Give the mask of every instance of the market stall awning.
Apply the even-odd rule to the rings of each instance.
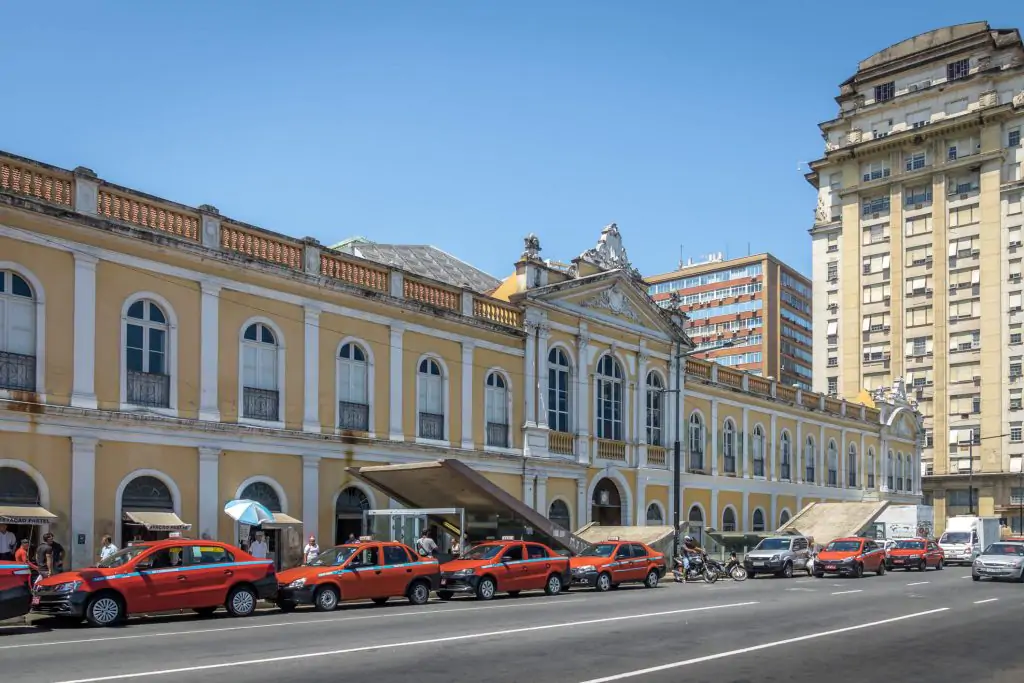
[[[193,525],[183,522],[174,512],[160,511],[125,511],[122,516],[125,522],[141,525],[151,531],[183,531],[190,530]]]
[[[0,523],[9,524],[41,525],[50,523],[57,519],[57,516],[42,507],[34,506],[0,505]]]
[[[282,527],[296,525],[301,525],[302,521],[281,512],[273,512],[273,521],[264,522],[260,528],[267,529],[280,528]]]

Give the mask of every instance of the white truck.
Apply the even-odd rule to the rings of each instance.
[[[939,540],[939,545],[944,552],[946,564],[956,563],[965,564],[972,564],[974,559],[983,552],[987,546],[1000,540],[1000,525],[998,517],[991,517],[969,516],[954,516],[947,519],[946,528]]]
[[[931,538],[933,531],[934,510],[932,506],[918,505],[889,505],[874,522],[875,536],[876,540],[887,548],[898,540],[913,538]]]

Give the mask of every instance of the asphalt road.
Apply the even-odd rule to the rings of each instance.
[[[1024,649],[1017,643],[1024,600],[1024,585],[970,581],[968,569],[948,568],[942,572],[894,573],[861,579],[762,578],[741,583],[663,585],[656,589],[626,588],[605,594],[577,591],[554,597],[528,594],[481,603],[463,598],[414,608],[398,601],[386,606],[350,605],[330,615],[301,610],[286,616],[269,609],[249,618],[166,616],[137,618],[117,630],[59,625],[38,619],[33,627],[0,627],[0,680],[21,683],[188,680],[326,683],[349,679],[391,683],[446,683],[462,681],[560,683],[712,681],[716,683],[805,682],[828,680],[926,680],[930,683],[1024,682]]]

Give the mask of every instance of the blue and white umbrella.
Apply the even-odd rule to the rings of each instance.
[[[239,499],[228,502],[224,507],[224,511],[228,516],[241,523],[253,526],[257,526],[267,522],[273,522],[274,518],[273,514],[267,507],[260,503],[249,499]]]

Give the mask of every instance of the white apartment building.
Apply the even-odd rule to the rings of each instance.
[[[1024,49],[1018,29],[992,29],[985,21],[941,28],[910,38],[868,57],[840,87],[838,117],[819,124],[825,143],[824,157],[812,163],[807,179],[818,191],[813,229],[814,390],[850,398],[904,381],[923,416],[925,431],[923,469],[925,494],[934,498],[937,520],[971,510],[1007,517],[1007,523],[1020,531],[1022,490],[1024,325],[1022,176],[1024,116]]]

